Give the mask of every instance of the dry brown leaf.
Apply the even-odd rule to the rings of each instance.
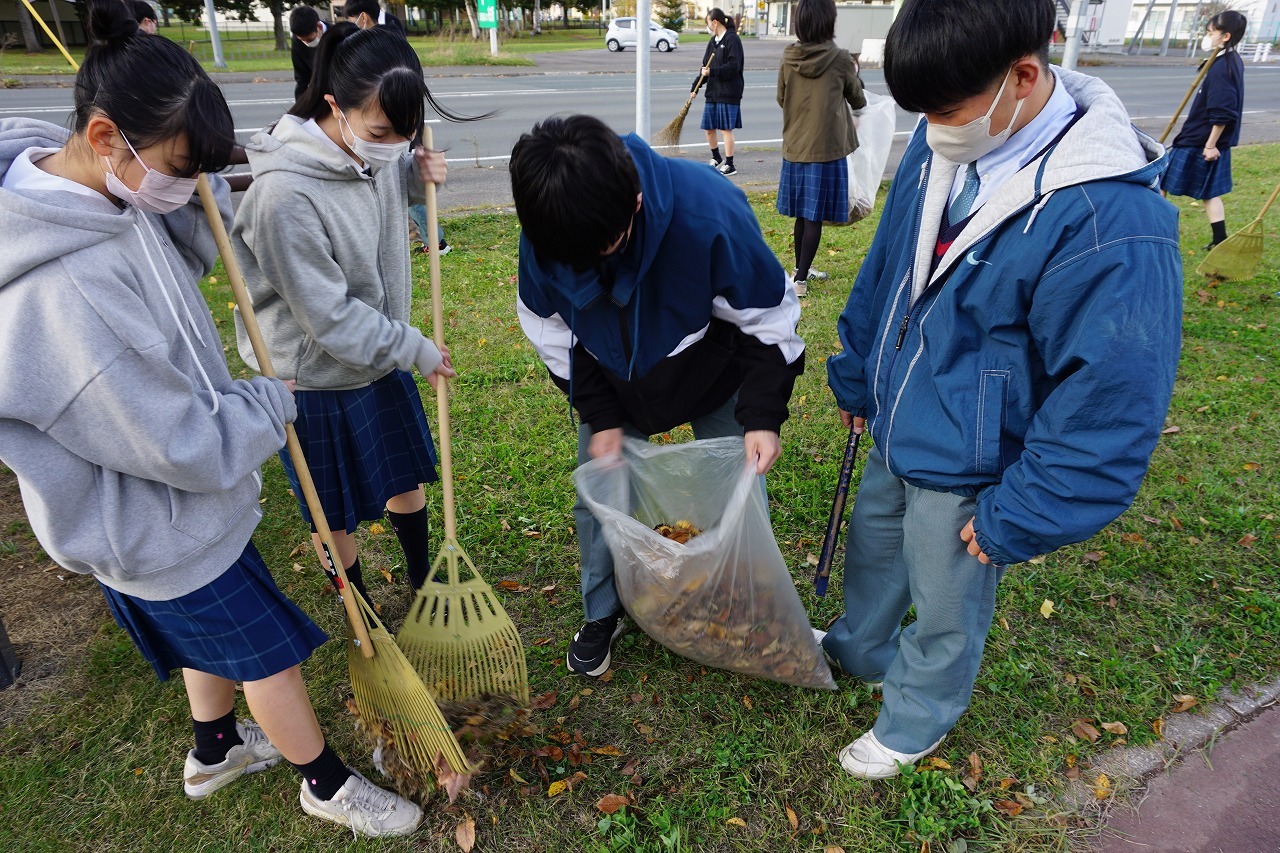
[[[1182,522],[1176,516],[1170,515],[1169,518],[1172,529],[1176,531],[1182,531],[1184,528]]]
[[[1011,800],[1000,800],[993,804],[993,808],[1009,817],[1016,817],[1024,808],[1022,804]]]
[[[1258,470],[1262,466],[1258,463],[1254,462],[1247,462],[1242,465],[1243,470],[1250,472]]]
[[[1152,729],[1159,739],[1163,739],[1163,734],[1164,722],[1163,718],[1158,718],[1152,722]]]
[[[530,707],[535,710],[545,710],[551,708],[555,704],[557,696],[557,691],[552,691],[535,697],[531,700]]]
[[[797,813],[788,805],[785,805],[785,809],[788,821],[790,823],[792,830],[798,830],[799,826],[799,821]]]
[[[610,756],[621,756],[623,753],[618,747],[611,745],[600,747],[590,749],[590,752],[601,755]]]
[[[923,769],[927,769],[948,770],[952,769],[951,765],[944,759],[934,756],[930,756],[922,762]]]
[[[1125,533],[1120,535],[1120,540],[1129,544],[1140,544],[1145,540],[1141,534],[1133,532]]]
[[[1115,721],[1117,722],[1103,722],[1101,725],[1102,729],[1114,735],[1125,735],[1128,731],[1127,726],[1121,722]]]
[[[1096,563],[1101,561],[1105,552],[1097,551],[1090,551],[1083,554],[1083,559],[1087,562]]]
[[[553,638],[549,637],[542,637],[544,638],[539,638],[532,641],[532,645],[540,647],[548,645],[553,642]]]
[[[1097,741],[1101,737],[1101,733],[1091,724],[1087,720],[1079,719],[1074,722],[1071,730],[1077,737],[1087,740],[1092,743]]]
[[[739,817],[732,817],[726,820],[726,825],[736,826],[744,828],[747,826],[746,821]]]
[[[998,784],[999,790],[1006,790],[1016,783],[1017,785],[1017,780],[1011,777],[1003,777]]]
[[[1256,541],[1258,537],[1252,533],[1246,533],[1238,540],[1236,544],[1245,547],[1251,547]]]
[[[968,766],[967,775],[976,781],[980,781],[983,775],[983,765],[981,760],[976,752],[971,752],[968,757]]]
[[[754,705],[753,701],[750,696],[742,696],[742,702],[744,706],[747,710],[754,710]]]
[[[600,799],[596,804],[596,808],[605,814],[611,815],[630,803],[626,796],[615,794],[607,794]]]
[[[819,557],[812,553],[808,553],[806,557],[806,562],[810,565],[816,567],[819,563]]]
[[[1175,425],[1166,428],[1162,430],[1162,434],[1165,435],[1175,434],[1181,432],[1181,428]]]
[[[1198,700],[1195,696],[1183,694],[1173,696],[1175,704],[1170,713],[1178,713],[1186,711],[1198,704]]]
[[[837,845],[827,845],[824,849],[823,853],[845,853],[844,848]]]
[[[1097,800],[1105,800],[1113,793],[1111,781],[1106,774],[1100,774],[1095,778],[1094,789],[1094,795]]]
[[[475,844],[475,823],[473,818],[466,816],[464,820],[459,822],[455,830],[455,840],[463,853],[470,853]]]
[[[530,587],[511,580],[503,580],[494,585],[498,588],[506,591],[523,592],[529,591]]]

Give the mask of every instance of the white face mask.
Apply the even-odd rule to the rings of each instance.
[[[410,139],[397,143],[378,143],[365,140],[356,135],[343,111],[339,109],[341,124],[345,124],[347,129],[351,131],[352,140],[348,140],[346,134],[342,133],[343,140],[359,158],[372,168],[377,169],[397,161],[409,151],[411,144]]]
[[[1202,39],[1200,47],[1204,51],[1210,51],[1216,48],[1216,43],[1213,34],[1207,32]]]
[[[964,125],[953,127],[928,122],[926,131],[928,145],[936,153],[954,163],[964,164],[973,162],[1001,146],[1009,137],[1024,101],[1019,99],[1009,123],[1004,130],[993,136],[988,133],[991,118],[1000,100],[1012,72],[1012,68],[1006,75],[989,109],[986,114]]]
[[[152,169],[143,162],[133,147],[121,131],[121,137],[126,143],[134,157],[144,167],[146,173],[137,190],[129,189],[116,174],[109,158],[102,157],[108,168],[105,177],[106,189],[117,198],[143,211],[160,214],[169,213],[187,204],[196,188],[198,178],[181,178],[167,175]]]
[[[323,34],[322,32],[321,34],[316,36],[313,40],[309,41],[303,41],[304,45],[309,48],[316,48],[319,44],[322,38]]]

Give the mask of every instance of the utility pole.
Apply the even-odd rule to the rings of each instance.
[[[650,138],[650,71],[651,67],[650,48],[650,40],[651,0],[637,0],[636,17],[637,36],[636,43],[636,134],[646,141]]]
[[[1127,53],[1131,55],[1140,53],[1141,43],[1145,32],[1145,28],[1155,4],[1156,0],[1149,0],[1147,7],[1141,19],[1134,36],[1128,48]]]
[[[1083,18],[1088,0],[1073,0],[1071,10],[1067,22],[1067,30],[1062,63],[1063,68],[1069,70],[1075,70],[1079,52]]]
[[[211,40],[215,68],[226,69],[226,64],[223,55],[222,48],[215,18],[215,12],[213,0],[204,0],[204,4],[207,21],[207,25]]]
[[[1160,56],[1167,56],[1168,50],[1173,24],[1174,16],[1177,6],[1177,0],[1171,0],[1171,1],[1160,51]]]

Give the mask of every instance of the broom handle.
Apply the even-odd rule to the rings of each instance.
[[[1219,50],[1211,54],[1205,62],[1166,127],[1158,139],[1159,144],[1163,144],[1180,117],[1182,111],[1204,78],[1221,51]]]
[[[688,99],[689,103],[693,100],[704,83],[709,77],[704,75],[700,75],[698,80],[695,82],[695,86]],[[706,65],[700,67],[708,70],[715,57],[714,53],[708,59]]]
[[[844,519],[844,512],[857,452],[862,433],[854,431],[851,426],[838,477],[837,488],[834,496],[817,568],[814,576],[815,592],[820,598],[825,596],[833,562],[841,523]]]
[[[328,565],[325,571],[340,592],[347,617],[353,628],[358,645],[366,658],[374,657],[374,649],[367,632],[367,628],[340,560],[334,559],[338,552],[293,424],[286,424],[286,445],[315,528],[320,538]],[[214,196],[206,175],[200,174],[197,188],[229,280],[241,318],[263,376],[275,377],[273,366],[262,336],[249,295]]]
[[[373,658],[374,650],[343,567],[333,557],[337,552],[292,424],[286,424],[286,442],[308,505],[319,533],[329,566],[327,572],[331,579],[339,578],[338,588],[358,643],[365,657]],[[274,376],[269,356],[261,338],[255,315],[211,188],[205,175],[200,173],[197,187],[210,227],[213,233],[247,331],[264,376]],[[79,66],[28,0],[22,0],[23,4],[74,69],[78,72]]]
[[[447,382],[445,376],[437,375],[435,391],[437,400],[439,451],[441,465],[445,534],[446,544],[456,542],[456,515]],[[424,236],[428,250],[430,283],[432,304],[432,329],[434,343],[444,351],[444,323],[438,233],[437,189],[435,183],[427,181],[424,187],[427,227],[430,237]],[[430,125],[425,125],[423,133],[424,147],[430,151],[433,146],[433,134]],[[458,584],[456,562],[451,561],[449,584]]]

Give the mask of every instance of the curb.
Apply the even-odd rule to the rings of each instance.
[[[1249,722],[1280,701],[1280,677],[1268,683],[1245,687],[1240,693],[1224,690],[1219,693],[1215,702],[1207,706],[1202,714],[1177,714],[1166,718],[1161,742],[1152,746],[1110,749],[1090,763],[1089,772],[1094,779],[1100,772],[1112,778],[1117,795],[1131,797],[1144,789],[1155,776],[1182,762],[1187,756],[1213,743],[1224,735]],[[1100,801],[1095,797],[1091,786],[1082,778],[1071,781],[1057,799],[1067,811],[1085,818],[1098,829],[1105,824],[1111,809],[1116,803],[1116,794]]]

